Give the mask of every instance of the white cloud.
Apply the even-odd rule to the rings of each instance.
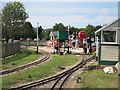
[[[101,16],[102,15],[109,15],[114,14],[118,15],[118,8],[102,8],[99,10]]]
[[[32,14],[43,14],[41,15],[45,14],[43,15],[48,14],[57,14],[61,15],[75,13],[96,13],[99,11],[97,9],[89,8],[71,8],[73,7],[69,8],[42,8],[39,7],[35,8],[29,8],[28,7],[27,12],[30,12]]]
[[[115,16],[98,16],[95,18],[88,18],[88,16],[86,15],[75,16],[77,15],[73,16],[60,16],[62,17],[54,16],[32,16],[27,20],[31,22],[34,27],[38,26],[37,25],[37,22],[39,22],[42,27],[45,28],[52,28],[55,24],[56,23],[62,23],[66,26],[69,24],[76,27],[84,27],[88,24],[99,25],[101,25],[112,22],[114,20],[118,18]]]
[[[27,2],[119,2],[119,0],[0,0],[3,2],[14,1]]]
[[[31,8],[27,8],[27,12],[30,12],[31,15],[38,15],[36,14],[41,15],[52,15],[50,14],[55,15],[69,15],[73,14],[71,15],[76,14],[92,14],[95,15],[93,14],[107,15],[116,14],[117,16],[118,9],[116,8],[99,8],[101,9],[95,8],[87,8],[89,7],[83,8],[73,8],[75,7],[67,8],[42,8],[38,7],[34,8],[35,7]]]
[[[29,20],[33,25],[35,28],[38,21],[42,27],[43,25],[43,28],[51,28],[53,27],[55,23],[62,23],[67,26],[68,24],[72,25],[76,27],[84,27],[88,24],[98,25],[99,24],[103,25],[104,24],[112,22],[113,20],[117,18],[117,8],[98,8],[100,9],[94,8],[86,8],[88,7],[82,8],[76,8],[72,7],[68,9],[69,8],[41,8],[37,7],[39,8],[33,7],[35,8],[27,8],[28,12],[32,12],[30,14],[30,18],[28,18],[28,22]],[[38,14],[40,15],[36,15],[36,11]],[[80,14],[76,15],[78,14],[75,13],[82,13]],[[58,14],[56,15],[54,17],[54,14]],[[90,16],[91,14],[92,18]],[[113,14],[114,13],[116,14]],[[111,15],[112,14],[114,15]]]
[[[89,8],[87,6],[85,7],[72,7],[72,6],[68,8],[64,7],[64,9],[61,5],[61,7],[53,7],[55,8],[51,7],[47,8],[46,6],[46,8],[37,6],[36,7],[31,5],[32,6],[28,5],[25,7],[29,15],[30,15],[28,19],[26,20],[29,21],[30,21],[35,28],[37,26],[37,22],[39,22],[42,27],[45,28],[51,28],[53,27],[55,23],[62,23],[67,26],[69,24],[76,27],[84,27],[88,24],[98,25],[99,24],[103,25],[104,24],[112,22],[113,20],[117,18],[117,14],[113,14],[116,13],[117,13],[117,8],[102,8],[102,5],[100,9],[96,8],[93,7]],[[32,1],[28,0],[30,1],[27,0],[27,2],[31,2],[34,1],[34,2],[37,0],[30,0]],[[26,0],[20,0],[21,2]],[[74,1],[72,0],[68,1],[70,2]],[[75,3],[78,0],[74,0]],[[64,2],[65,0],[61,0],[62,3],[62,1]],[[37,2],[39,2],[43,1],[41,0],[39,1]],[[47,0],[43,2],[49,1]],[[49,2],[51,2],[50,0]],[[55,3],[55,0],[54,1]],[[109,1],[110,3],[110,0]]]

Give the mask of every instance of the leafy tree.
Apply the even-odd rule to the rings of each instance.
[[[101,28],[103,27],[100,25],[96,26],[95,29],[96,31]]]
[[[21,34],[23,27],[24,24],[26,19],[28,18],[28,15],[25,11],[24,5],[22,3],[18,2],[14,1],[16,2],[8,2],[6,5],[2,10],[2,27],[3,35],[7,40],[7,42],[9,38],[11,38],[15,37],[16,39],[20,39],[18,38],[22,35]]]
[[[97,25],[99,26],[94,26],[89,24],[85,27],[87,28],[82,29],[86,32],[86,36],[89,37],[94,37],[95,33],[95,31],[102,27],[103,26]]]
[[[88,24],[84,30],[85,30],[87,38],[88,37],[93,37],[94,34],[93,34],[95,30],[94,26],[89,24]]]
[[[48,29],[44,29],[43,31],[45,32],[42,32],[43,37],[41,38],[44,39],[50,40],[50,36],[48,35],[50,35],[50,31],[52,31],[52,29],[50,28]]]
[[[74,33],[78,33],[79,31],[83,31],[81,29],[77,28],[76,28],[72,26],[71,28],[70,26],[70,35]]]
[[[41,40],[43,36],[42,32],[43,32],[42,26],[39,26],[38,31],[38,36],[40,39]]]
[[[61,23],[56,24],[58,23],[56,23],[54,27],[53,25],[53,30],[51,31],[66,31],[66,27]]]
[[[33,40],[36,36],[36,35],[34,31],[31,23],[29,22],[25,22],[24,26],[22,27],[24,27],[22,33],[21,37],[28,38],[32,38]]]

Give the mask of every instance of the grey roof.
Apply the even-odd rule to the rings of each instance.
[[[120,18],[118,19],[113,21],[112,23],[108,24],[105,26],[101,28],[96,31],[95,30],[95,34],[96,34],[102,30],[106,28],[114,23],[119,20],[120,20]]]
[[[55,31],[51,31],[50,36],[57,36],[57,32]]]

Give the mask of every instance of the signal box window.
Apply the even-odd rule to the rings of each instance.
[[[116,43],[117,41],[117,35],[116,31],[103,31],[102,34],[102,42],[105,43]]]

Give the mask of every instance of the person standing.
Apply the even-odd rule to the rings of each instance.
[[[78,47],[78,37],[76,37],[76,44],[75,45],[77,49]]]
[[[85,53],[87,53],[86,41],[86,38],[83,38],[83,48]]]
[[[90,39],[91,38],[87,37],[87,55],[89,53],[89,49],[90,43]]]
[[[73,38],[72,45],[72,49],[75,48],[75,43],[76,41],[74,36]]]
[[[86,38],[83,38],[83,49],[86,45]]]

